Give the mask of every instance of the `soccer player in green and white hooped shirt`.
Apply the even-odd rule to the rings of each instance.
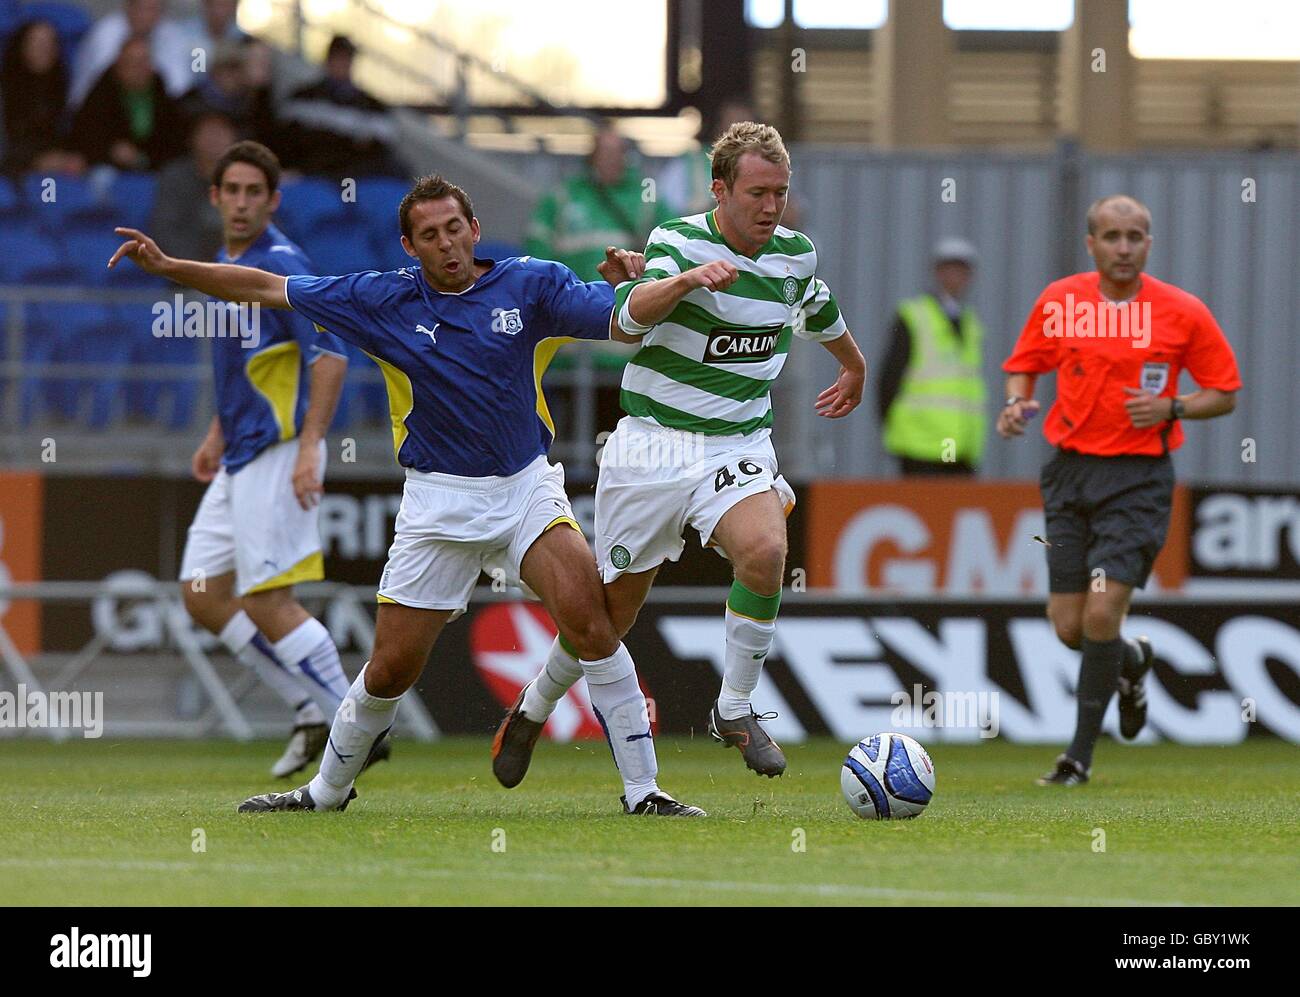
[[[775,632],[786,549],[785,520],[795,496],[779,470],[769,434],[773,419],[769,390],[783,365],[793,336],[822,343],[841,365],[836,381],[816,398],[816,411],[826,418],[840,418],[855,409],[862,397],[866,365],[825,283],[816,276],[817,254],[808,237],[779,225],[790,181],[790,159],[778,131],[767,125],[741,121],[728,129],[714,146],[711,162],[716,209],[665,223],[651,232],[642,278],[618,285],[615,304],[620,340],[641,343],[623,375],[621,402],[626,414],[604,447],[596,494],[597,555],[610,615],[621,636],[631,627],[663,561],[679,559],[687,524],[732,561],[735,576],[727,602],[725,675],[708,723],[714,738],[739,748],[748,767],[761,775],[779,776],[787,762],[749,703]],[[540,729],[566,690],[583,674],[572,649],[558,638],[541,673],[526,688],[503,722],[494,745],[494,773],[509,787],[523,779]]]

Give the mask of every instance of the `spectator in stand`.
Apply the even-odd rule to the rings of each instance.
[[[6,46],[0,71],[0,96],[3,100],[5,148],[3,173],[19,173],[30,170],[42,173],[81,173],[85,167],[84,157],[70,149],[65,137],[67,82],[67,72],[54,26],[47,21],[35,20],[24,25],[14,32]]]
[[[108,69],[114,64],[126,41],[133,36],[148,37],[153,64],[163,80],[168,96],[179,97],[193,85],[191,44],[186,32],[178,22],[164,18],[165,0],[125,0],[122,10],[105,16],[93,25],[79,44],[69,95],[69,104],[75,108],[81,106]]]
[[[94,87],[73,122],[72,137],[90,164],[106,163],[123,170],[154,170],[183,152],[183,120],[178,105],[168,96],[161,78],[151,63],[149,38],[137,35],[126,41],[117,60]]]
[[[934,288],[899,303],[892,320],[887,351],[879,373],[877,399],[885,449],[899,458],[902,475],[974,475],[981,459],[985,440],[985,389],[982,365],[984,331],[978,317],[966,300],[976,264],[976,248],[963,238],[942,238],[932,252]]]
[[[269,75],[261,76],[263,67],[269,68],[268,62],[255,56],[254,47],[265,48],[262,43],[221,41],[209,55],[208,72],[199,75],[197,85],[180,100],[182,113],[191,120],[212,112],[218,113],[229,119],[237,130],[239,139],[251,139],[267,145],[275,130]]]
[[[643,198],[643,177],[628,161],[628,143],[609,122],[597,130],[586,170],[541,199],[534,213],[525,246],[529,255],[564,263],[584,281],[600,278],[596,266],[604,260],[607,246],[644,246],[651,230],[660,222],[676,217],[676,211],[661,199],[647,200]]]
[[[169,162],[160,172],[150,231],[154,232],[158,242],[170,254],[189,259],[212,259],[223,244],[223,231],[221,215],[209,197],[217,164],[227,149],[239,139],[235,124],[223,114],[207,111],[195,118],[189,130],[189,155]]]
[[[297,90],[281,112],[290,127],[280,140],[280,147],[289,153],[290,159],[286,164],[304,172],[337,176],[355,176],[369,174],[406,175],[390,151],[396,139],[396,131],[387,106],[361,89],[353,82],[352,73],[356,47],[347,37],[338,34],[330,40],[325,61],[325,76],[321,81]]]
[[[643,247],[656,225],[677,215],[663,199],[644,200],[643,174],[629,163],[629,144],[608,121],[597,130],[585,170],[542,198],[535,210],[525,243],[525,252],[539,258],[557,261],[569,266],[584,282],[598,278],[597,265],[605,260],[605,247]],[[612,429],[621,416],[618,381],[610,373],[621,371],[634,350],[624,343],[608,342],[595,344],[581,353],[599,371],[606,372],[595,392],[596,429]],[[551,403],[559,411],[575,412],[584,403],[574,389],[556,389]],[[577,357],[560,354],[551,367],[562,372]]]
[[[194,64],[193,55],[196,50],[206,53],[207,63],[210,71],[214,54],[222,42],[245,42],[249,37],[239,29],[236,19],[238,0],[203,0],[201,12],[181,23],[180,27],[184,36],[186,49],[191,55],[191,68]],[[195,71],[192,83],[197,84],[203,73]]]

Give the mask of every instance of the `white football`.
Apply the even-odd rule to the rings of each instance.
[[[861,740],[850,749],[841,769],[841,789],[848,805],[860,817],[866,819],[893,819],[914,817],[923,812],[933,796],[935,779],[933,763],[924,748],[914,738],[895,732],[886,732]]]

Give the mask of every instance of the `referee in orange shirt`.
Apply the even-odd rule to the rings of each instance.
[[[1050,283],[1035,303],[1011,356],[1005,361],[1007,399],[996,424],[1001,437],[1020,436],[1040,404],[1032,398],[1037,375],[1057,372],[1057,398],[1045,417],[1044,435],[1057,450],[1041,471],[1050,585],[1048,615],[1060,640],[1083,653],[1077,690],[1078,712],[1074,739],[1039,785],[1078,785],[1088,781],[1094,749],[1111,696],[1118,690],[1121,735],[1135,738],[1147,719],[1143,678],[1154,660],[1149,640],[1121,638],[1120,631],[1134,588],[1143,588],[1167,534],[1174,480],[1170,455],[1183,441],[1182,419],[1210,419],[1231,412],[1241,383],[1233,351],[1208,308],[1190,293],[1143,273],[1152,242],[1150,211],[1130,196],[1114,195],[1097,200],[1088,210],[1086,246],[1097,268]],[[1187,370],[1201,389],[1179,397],[1176,391],[1181,370]]]

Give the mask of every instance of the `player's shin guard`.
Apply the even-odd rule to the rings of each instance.
[[[346,799],[353,783],[363,767],[372,749],[393,725],[401,697],[383,698],[371,695],[365,688],[366,667],[363,667],[335,713],[328,742],[324,751],[319,772],[310,783],[310,795],[321,809],[335,808]]]
[[[1099,735],[1106,710],[1116,690],[1124,659],[1124,643],[1122,638],[1095,642],[1084,636],[1081,643],[1082,655],[1077,692],[1078,712],[1075,736],[1065,754],[1087,769],[1091,767],[1094,746]]]
[[[718,705],[719,714],[723,720],[735,720],[748,715],[752,710],[750,698],[760,678],[764,661],[770,650],[776,627],[775,622],[780,602],[780,591],[770,596],[757,595],[735,579],[729,593],[725,615],[726,639],[724,674]]]
[[[553,643],[542,671],[526,688],[522,706],[524,714],[527,718],[539,723],[547,720],[565,694],[584,674],[575,648],[562,636],[558,636]]]
[[[273,645],[276,656],[291,667],[297,667],[307,680],[318,703],[329,713],[333,713],[349,690],[348,682],[342,668],[337,648],[325,626],[314,618],[309,618]]]
[[[656,783],[657,765],[646,699],[639,686],[633,661],[625,646],[621,642],[615,653],[608,658],[591,661],[581,661],[593,707],[603,727],[624,787],[628,808],[634,808],[650,793],[659,791]]]
[[[243,610],[239,610],[229,620],[219,635],[220,641],[241,663],[255,672],[261,681],[274,691],[286,705],[295,710],[297,724],[325,723],[325,717],[313,699],[311,692],[299,679],[276,658],[273,648],[259,632],[254,622]]]

